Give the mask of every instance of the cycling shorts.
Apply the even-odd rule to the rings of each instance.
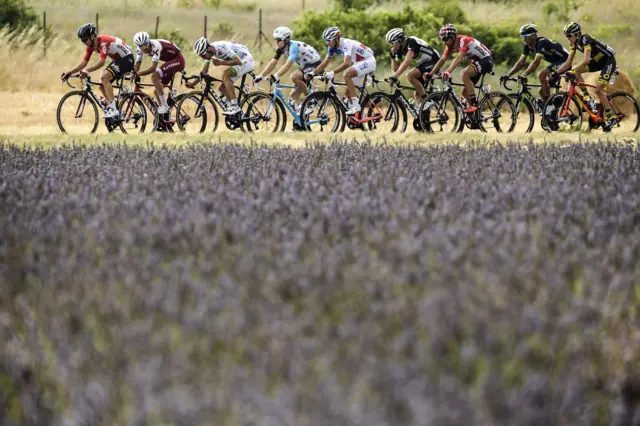
[[[610,84],[610,81],[616,69],[616,61],[614,56],[610,57],[604,57],[599,61],[595,62],[593,61],[587,65],[587,72],[595,72],[600,71],[600,76],[598,80],[602,84],[606,85]]]
[[[479,81],[482,75],[492,72],[494,65],[493,60],[491,56],[486,57],[481,59],[477,61],[473,61],[471,65],[476,71],[476,75],[472,76],[471,80],[475,85]]]
[[[242,76],[254,70],[254,60],[251,55],[247,55],[242,59],[242,63],[240,65],[232,66],[231,69],[233,69],[235,73],[235,76],[231,78],[234,83]]]
[[[113,81],[122,78],[126,74],[133,71],[134,67],[134,58],[133,54],[131,54],[115,60],[108,65],[106,69],[108,71],[112,74],[113,78],[110,80]]]
[[[184,56],[180,53],[177,57],[171,60],[164,62],[161,66],[156,69],[156,71],[159,75],[161,79],[162,84],[166,86],[170,84],[176,72],[183,71],[185,67],[185,61]]]

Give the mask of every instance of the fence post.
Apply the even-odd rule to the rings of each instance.
[[[155,37],[153,38],[158,38],[159,21],[159,16],[157,16],[156,18],[155,33]]]
[[[47,51],[47,30],[46,15],[46,11],[43,11],[43,28],[44,48],[44,54],[46,57]]]
[[[100,34],[99,29],[99,13],[96,13],[96,20],[95,18],[96,24],[95,24],[96,26],[96,33],[99,35]]]
[[[207,15],[205,15],[204,18],[204,31],[203,35],[206,39],[207,35]]]
[[[302,0],[302,10],[306,9],[305,8],[305,0]]]
[[[262,41],[262,33],[263,35],[262,28],[262,9],[259,9],[259,14],[258,33],[258,37],[259,43],[258,41],[259,47],[258,46],[259,53],[261,53]]]

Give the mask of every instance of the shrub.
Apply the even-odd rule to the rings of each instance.
[[[38,17],[32,8],[27,6],[24,0],[0,0],[0,27],[8,26],[12,31],[39,24],[39,20]]]
[[[175,44],[182,50],[187,50],[191,47],[191,43],[187,40],[179,29],[175,29],[169,32],[162,32],[162,31],[158,33],[158,38],[167,40],[171,41]]]

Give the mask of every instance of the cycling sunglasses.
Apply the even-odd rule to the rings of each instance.
[[[280,38],[276,38],[275,40],[278,42],[283,41],[286,39]]]
[[[83,43],[85,43],[89,40],[91,39],[89,38],[82,38],[81,41]]]

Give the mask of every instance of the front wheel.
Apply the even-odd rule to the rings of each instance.
[[[281,131],[281,110],[271,96],[263,93],[252,93],[244,98],[240,107],[242,111],[242,130],[251,133],[271,133]]]
[[[119,127],[123,133],[142,133],[147,129],[147,125],[150,117],[152,124],[152,131],[156,128],[158,121],[157,107],[154,101],[147,94],[133,92],[121,95],[118,105],[121,119],[119,122]]]
[[[532,132],[535,125],[535,119],[536,111],[529,97],[525,95],[509,94],[509,98],[513,104],[516,117],[516,126],[514,130],[517,132]]]
[[[302,123],[308,131],[323,132],[340,132],[344,131],[346,124],[346,117],[344,111],[339,102],[334,96],[327,92],[316,92],[309,95],[302,104],[300,114]]]
[[[194,91],[184,95],[178,102],[176,106],[176,123],[180,131],[189,134],[196,134],[203,133],[206,129],[207,125],[212,124],[212,131],[216,131],[219,120],[218,110],[216,104],[206,97],[202,91]]]
[[[389,95],[382,93],[378,93],[375,98],[367,96],[361,106],[361,110],[365,113],[361,116],[361,120],[366,120],[368,130],[378,130],[384,132],[395,132],[398,128],[400,113],[396,103]]]
[[[431,133],[436,132],[458,132],[462,131],[462,124],[460,118],[462,114],[462,110],[451,94],[447,92],[435,92],[424,98],[418,109],[420,127],[423,131]]]
[[[513,104],[509,97],[501,92],[495,91],[486,94],[478,106],[479,122],[480,129],[484,132],[490,130],[494,130],[498,132],[512,132],[515,127],[517,118]]]
[[[609,97],[610,104],[616,118],[611,130],[614,130],[624,132],[636,132],[640,126],[640,109],[635,99],[630,94],[623,92],[614,92]]]
[[[93,98],[87,95],[85,91],[78,90],[67,93],[63,96],[58,105],[56,114],[58,126],[62,133],[77,134],[90,134],[95,132],[98,128],[99,122],[98,108]]]

